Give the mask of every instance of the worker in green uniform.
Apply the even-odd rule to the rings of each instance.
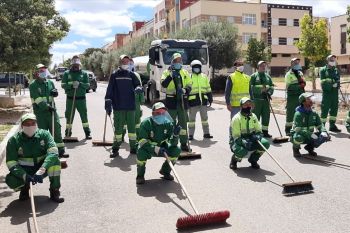
[[[341,132],[341,130],[335,125],[338,112],[338,97],[340,86],[340,74],[336,66],[336,55],[329,55],[327,58],[327,62],[326,66],[322,67],[320,70],[320,78],[322,90],[321,116],[321,120],[324,125],[326,123],[328,114],[329,114],[329,131],[336,132]]]
[[[59,153],[59,157],[68,157],[69,155],[65,153],[65,146],[62,139],[61,132],[61,126],[58,114],[57,114],[53,97],[54,98],[58,96],[58,92],[51,80],[47,79],[49,73],[46,66],[42,64],[38,64],[36,67],[37,70],[35,74],[36,78],[29,86],[30,94],[32,102],[34,114],[36,115],[38,128],[48,130],[52,133],[52,127],[54,127],[54,134],[53,136]],[[52,121],[52,115],[54,115],[54,124]]]
[[[250,83],[250,90],[251,98],[255,105],[253,112],[257,117],[259,121],[261,117],[261,119],[263,136],[267,138],[273,137],[268,133],[268,129],[270,118],[270,111],[269,102],[274,91],[274,85],[270,76],[266,73],[267,63],[264,61],[258,61],[258,71],[251,76]]]
[[[317,153],[313,150],[318,147],[323,143],[330,140],[330,138],[318,114],[312,108],[313,104],[312,95],[311,93],[304,93],[299,96],[299,100],[300,106],[296,110],[294,117],[293,123],[293,127],[291,131],[293,147],[293,154],[296,158],[301,156],[300,151],[301,144],[307,144],[304,148],[310,154],[308,155],[317,156]],[[317,133],[315,130],[316,127]]]
[[[347,115],[346,122],[346,128],[349,134],[350,132],[350,110],[349,110]]]
[[[178,120],[178,123],[182,128],[180,132],[180,136],[181,150],[184,151],[189,152],[190,148],[188,146],[187,124],[188,118],[187,112],[188,106],[188,96],[191,91],[192,81],[187,71],[182,68],[182,58],[180,53],[173,53],[172,58],[171,66],[163,72],[161,79],[161,83],[162,87],[166,89],[166,94],[165,105],[168,109],[169,113],[174,120],[174,121]]]
[[[79,112],[86,138],[87,139],[91,139],[91,132],[89,126],[87,113],[86,96],[86,92],[89,88],[89,81],[87,73],[81,69],[81,63],[79,57],[75,55],[72,59],[71,64],[71,68],[64,73],[61,85],[67,95],[65,116],[67,121],[66,125],[66,129],[65,133],[66,137],[70,137],[72,134],[72,125],[74,118],[75,112],[75,108]],[[72,116],[71,115],[72,107],[74,101],[74,106]]]
[[[291,69],[286,73],[285,78],[287,96],[286,111],[286,120],[285,129],[286,135],[290,136],[290,130],[292,129],[293,123],[293,119],[295,111],[299,104],[299,96],[303,93],[305,92],[305,87],[306,83],[303,77],[303,74],[301,70],[302,68],[300,64],[300,59],[298,58],[293,58],[291,61]]]
[[[167,111],[167,109],[163,103],[157,101],[152,107],[152,116],[147,118],[142,121],[140,128],[138,147],[137,154],[137,172],[136,183],[141,184],[145,183],[144,175],[146,167],[145,167],[147,160],[152,158],[153,156],[158,157],[164,157],[165,153],[174,165],[175,163],[179,155],[180,155],[181,149],[177,146],[179,138],[179,134],[181,130],[181,126],[178,125],[174,127],[173,121],[171,117]],[[171,169],[167,161],[165,161],[162,166],[159,172],[165,180],[174,180],[174,177],[170,173]]]
[[[251,167],[258,170],[261,166],[257,163],[259,159],[265,151],[258,142],[260,142],[267,150],[270,145],[268,141],[263,137],[260,123],[256,116],[252,111],[252,102],[248,97],[243,97],[240,101],[241,110],[232,118],[231,123],[232,134],[233,140],[230,140],[230,148],[233,153],[230,164],[230,168],[233,170],[237,170],[237,162],[239,162],[246,156],[250,154],[248,160],[251,164]]]
[[[30,112],[21,116],[21,130],[9,139],[6,149],[6,164],[10,172],[6,177],[6,183],[10,188],[20,192],[19,199],[24,200],[29,199],[29,181],[33,184],[39,183],[43,183],[43,178],[49,175],[50,185],[50,199],[56,202],[60,203],[64,201],[64,199],[60,197],[60,179],[61,167],[58,155],[58,150],[51,135],[47,130],[39,129],[37,127],[37,123],[36,116]]]

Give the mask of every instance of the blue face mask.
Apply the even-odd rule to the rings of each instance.
[[[194,68],[192,69],[193,73],[199,74],[201,71],[201,69],[199,68]]]
[[[163,124],[172,122],[168,119],[168,117],[164,115],[156,115],[158,116],[153,116],[152,118],[156,124],[160,125]]]
[[[173,63],[173,65],[172,65],[175,70],[180,70],[182,68],[182,64],[180,63]]]
[[[47,72],[46,71],[44,72],[39,72],[39,76],[41,79],[45,79],[47,76]]]
[[[129,64],[129,66],[128,70],[132,72],[134,72],[134,64]]]
[[[300,64],[297,64],[293,66],[292,69],[295,70],[302,70],[302,66],[301,68]]]

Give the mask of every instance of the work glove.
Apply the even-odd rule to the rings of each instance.
[[[186,93],[186,89],[182,88],[178,88],[180,89],[177,89],[177,95],[182,95]]]
[[[110,99],[106,99],[105,102],[105,109],[106,113],[110,116],[112,111],[112,101]]]
[[[51,113],[56,111],[56,109],[49,104],[47,104],[48,111],[52,112]]]
[[[38,183],[43,183],[43,177],[44,176],[40,175],[35,174],[33,177],[33,179],[32,183],[35,182],[35,184]]]
[[[166,148],[162,147],[160,147],[156,146],[155,148],[155,152],[158,156],[165,157],[165,154],[168,154],[168,152]]]
[[[58,92],[57,89],[53,89],[50,91],[50,95],[53,97],[57,97],[58,96]]]
[[[208,93],[207,95],[208,99],[208,103],[210,103],[206,106],[210,107],[211,106],[213,101],[213,97],[211,93]]]
[[[176,125],[174,128],[173,133],[173,135],[177,137],[178,135],[179,137],[179,134],[182,128],[180,125]]]
[[[26,175],[26,180],[25,178],[26,183],[32,182],[33,186],[35,183],[34,182],[34,178],[31,176],[27,174]]]
[[[253,146],[253,143],[249,140],[247,140],[243,139],[242,142],[244,147],[249,151],[251,151]]]
[[[135,88],[135,93],[138,94],[142,94],[143,92],[143,88],[140,86],[139,86]]]
[[[175,70],[172,70],[172,71],[171,75],[173,79],[178,78],[180,75],[179,71]]]
[[[257,142],[261,140],[262,136],[259,134],[255,134],[251,136],[251,139],[253,142]]]
[[[74,81],[73,84],[73,88],[76,89],[79,87],[80,82],[78,81]]]

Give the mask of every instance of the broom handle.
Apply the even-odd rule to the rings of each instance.
[[[54,134],[55,136],[55,131],[54,116],[54,111],[52,111],[52,135],[53,139],[55,137]],[[52,100],[52,108],[55,108],[54,100]]]
[[[106,129],[107,115],[107,111],[105,114],[104,128],[103,137],[103,142],[105,142]]]
[[[115,131],[113,122],[111,116],[109,114],[109,117],[113,131],[113,135],[114,135]]]
[[[33,217],[34,227],[36,233],[40,233],[39,232],[36,216],[35,204],[34,201],[33,186],[31,182],[29,182],[30,186],[30,193],[31,205]]]
[[[295,181],[295,180],[283,167],[275,158],[272,154],[269,153],[269,152],[263,145],[260,141],[257,141],[259,144],[267,153],[274,161],[285,173],[294,183]]]
[[[73,111],[76,111],[74,110],[75,100],[77,88],[74,88],[73,100],[72,105],[70,117],[69,121],[70,127],[68,130],[68,135],[70,134],[72,127],[72,123]]]
[[[269,98],[268,97],[268,101],[270,108],[275,120],[277,126],[280,134],[280,137],[283,137],[281,131],[277,120],[274,112]]]
[[[175,169],[174,166],[170,160],[167,154],[165,152],[165,157],[173,172],[176,178],[184,192],[188,199],[191,206],[195,213],[196,214],[198,215],[198,211],[189,195],[184,185],[180,179],[180,178]]]

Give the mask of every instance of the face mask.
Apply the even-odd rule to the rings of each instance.
[[[159,125],[167,123],[172,123],[173,121],[171,117],[168,112],[164,112],[166,113],[160,115],[152,116],[153,121],[157,124]]]
[[[73,72],[78,72],[80,70],[80,66],[78,65],[73,65],[71,69]]]
[[[121,65],[121,69],[126,70],[130,69],[129,68],[129,65],[128,64],[126,65]]]
[[[251,112],[251,107],[245,107],[247,108],[242,108],[241,110],[241,114],[242,113],[245,115],[249,115]]]
[[[180,63],[173,63],[173,65],[172,65],[175,70],[180,70],[182,68],[182,64]]]
[[[244,66],[241,66],[237,67],[237,70],[242,73],[244,70]]]
[[[194,68],[192,69],[193,73],[199,74],[201,71],[201,69],[199,68]]]
[[[129,64],[129,66],[128,70],[132,72],[134,72],[134,64]]]
[[[334,61],[330,61],[328,62],[329,66],[333,66],[332,67],[336,66],[336,62]]]
[[[295,70],[300,70],[303,68],[299,65],[301,64],[297,64],[293,66],[292,69]]]
[[[27,136],[31,138],[35,133],[37,129],[37,128],[36,124],[35,126],[31,126],[27,127],[28,126],[23,126],[22,129],[23,133],[27,135]]]

